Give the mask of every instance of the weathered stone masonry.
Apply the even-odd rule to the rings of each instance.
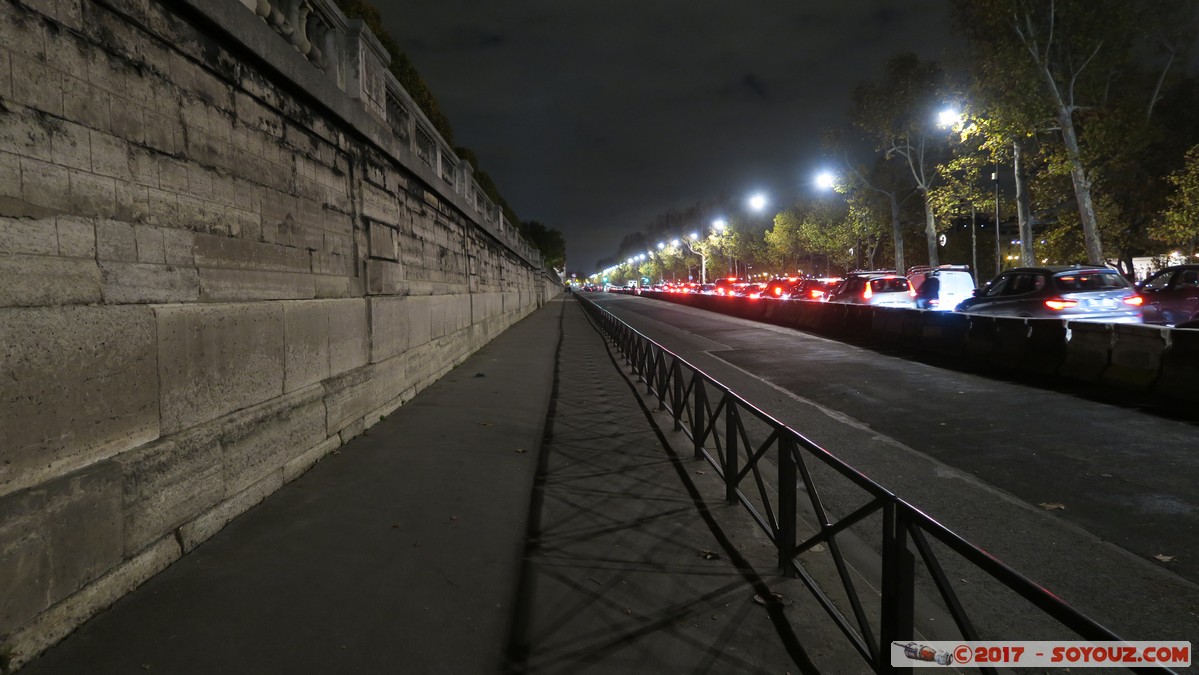
[[[0,665],[18,666],[220,529],[223,525],[423,389],[558,290],[541,271],[540,258],[504,219],[385,68],[385,53],[360,23],[348,21],[326,0],[0,0],[0,497]]]

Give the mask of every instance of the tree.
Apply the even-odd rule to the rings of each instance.
[[[906,165],[917,188],[924,198],[925,214],[925,235],[930,265],[938,265],[938,231],[930,192],[939,176],[935,169],[939,155],[945,154],[944,142],[929,135],[935,100],[946,82],[941,67],[936,62],[923,62],[914,54],[906,53],[895,57],[888,63],[882,76],[877,80],[859,86],[853,91],[851,117],[854,124],[867,133],[887,160],[897,159]],[[902,252],[897,252],[897,268],[902,266]]]
[[[1184,247],[1188,252],[1188,257],[1193,258],[1199,241],[1199,144],[1187,151],[1184,167],[1168,177],[1168,183],[1176,190],[1168,200],[1160,222],[1150,230],[1149,235],[1154,239],[1170,247]]]
[[[525,234],[540,252],[543,259],[550,268],[557,270],[565,269],[566,252],[565,241],[560,231],[546,226],[538,221],[528,221],[522,224]]]
[[[990,62],[1002,64],[987,75],[992,91],[1007,91],[1018,87],[1050,111],[1064,150],[1065,164],[1071,180],[1088,262],[1099,265],[1105,261],[1095,191],[1103,176],[1098,159],[1116,148],[1088,148],[1085,132],[1101,128],[1104,118],[1126,101],[1139,100],[1146,121],[1152,118],[1178,54],[1194,40],[1195,5],[1184,0],[1160,0],[1156,2],[1130,2],[1126,0],[999,0],[992,2],[954,0],[957,23],[973,41],[984,49]]]

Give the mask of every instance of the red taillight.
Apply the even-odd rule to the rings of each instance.
[[[1129,305],[1138,307],[1143,305],[1144,300],[1142,296],[1137,295],[1133,295],[1128,297],[1123,300],[1124,303]]]
[[[1077,306],[1078,302],[1073,300],[1053,299],[1048,299],[1044,304],[1051,309],[1059,311],[1065,309]]]
[[[871,289],[871,284],[868,282],[866,283],[862,298],[864,299],[868,299],[872,298],[873,294],[872,287]]]
[[[780,287],[775,287],[774,290],[774,295],[777,296],[781,296],[782,292],[782,288]]]
[[[813,299],[819,299],[824,295],[823,291],[814,289],[810,291],[810,297]]]
[[[917,295],[916,290],[914,286],[909,286],[908,293],[910,297],[914,299]]]

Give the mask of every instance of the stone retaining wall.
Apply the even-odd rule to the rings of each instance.
[[[0,0],[0,463],[0,671],[18,666],[407,400],[562,288],[542,271],[540,258],[504,219],[383,66],[385,55],[361,24],[344,20],[328,1],[150,0]]]

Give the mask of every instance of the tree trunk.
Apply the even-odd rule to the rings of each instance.
[[[1033,235],[1031,227],[1031,199],[1028,189],[1027,181],[1022,164],[1022,148],[1020,140],[1014,140],[1013,145],[1013,170],[1015,182],[1016,199],[1021,257],[1021,264],[1026,267],[1035,265],[1033,243],[1034,245]]]
[[[925,218],[925,230],[928,253],[929,265],[936,268],[939,264],[938,237],[936,229],[935,216],[928,189],[921,190],[924,198]],[[897,272],[903,274],[905,269],[898,269]]]
[[[898,202],[894,193],[887,193],[890,201],[892,219],[893,239],[895,251],[895,267],[897,273],[902,274],[906,271],[905,265],[903,246],[903,234],[900,219],[900,212]]]
[[[1091,185],[1083,165],[1077,137],[1069,111],[1062,110],[1058,112],[1062,125],[1062,133],[1069,159],[1071,175],[1079,208],[1088,262],[1095,265],[1104,265],[1104,260],[1098,224],[1091,193]]]

